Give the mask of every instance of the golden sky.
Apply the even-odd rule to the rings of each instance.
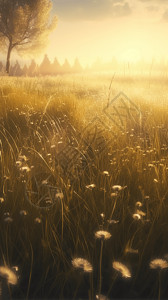
[[[67,57],[72,64],[76,56],[85,65],[94,62],[98,57],[104,61],[110,61],[114,55],[119,60],[124,60],[127,62],[135,62],[142,58],[150,61],[154,58],[159,60],[168,59],[168,0],[80,0],[53,0],[53,12],[58,16],[58,24],[56,30],[52,33],[49,46],[46,52],[51,60],[56,56],[61,63]]]

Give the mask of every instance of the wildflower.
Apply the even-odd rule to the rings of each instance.
[[[9,268],[5,266],[0,266],[0,277],[7,279],[7,281],[9,284],[16,285],[18,280],[17,277],[13,271]]]
[[[168,268],[168,262],[167,261],[163,259],[158,258],[153,260],[150,262],[150,268],[153,269],[164,269]]]
[[[130,278],[131,276],[131,274],[128,268],[123,264],[121,262],[115,261],[112,265],[115,270],[121,273],[122,277],[126,278]]]
[[[92,266],[86,259],[80,258],[75,258],[72,260],[72,264],[74,268],[81,270],[87,273],[91,273],[93,271],[93,267]]]
[[[95,233],[95,236],[96,238],[106,240],[111,238],[111,234],[109,232],[102,230],[98,231]]]

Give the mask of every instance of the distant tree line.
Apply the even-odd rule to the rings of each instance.
[[[163,61],[163,60],[152,62],[145,62],[143,59],[138,61],[135,63],[119,62],[115,57],[110,61],[105,63],[98,59],[91,65],[84,68],[81,65],[78,58],[76,58],[73,65],[71,65],[66,58],[62,66],[56,58],[55,58],[53,62],[50,61],[47,55],[45,55],[41,64],[37,64],[34,59],[27,65],[20,65],[18,61],[12,64],[11,65],[9,73],[10,76],[44,76],[48,75],[53,76],[67,74],[80,73],[85,71],[88,72],[115,72],[119,74],[129,74],[127,75],[136,74],[154,74],[158,72],[162,74],[167,76],[168,72],[168,61]],[[7,75],[5,64],[0,61],[0,75]]]
[[[72,67],[66,58],[65,61],[62,66],[55,57],[53,62],[51,63],[47,55],[45,55],[43,60],[41,64],[37,64],[33,58],[29,66],[25,64],[22,68],[17,60],[15,64],[11,65],[9,73],[10,76],[35,76],[56,75],[70,73],[79,73],[83,71],[83,69],[77,57]],[[1,61],[0,63],[0,71],[1,73],[5,72],[5,67]]]

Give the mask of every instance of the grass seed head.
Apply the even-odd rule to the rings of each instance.
[[[123,264],[121,262],[115,261],[114,261],[112,265],[114,269],[120,273],[121,273],[122,277],[125,278],[131,278],[131,273],[129,269]]]

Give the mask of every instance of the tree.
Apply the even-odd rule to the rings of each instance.
[[[29,76],[33,76],[36,75],[37,71],[37,65],[34,59],[33,58],[27,72]]]
[[[51,65],[51,71],[53,75],[57,75],[58,74],[61,72],[61,66],[57,59],[58,58],[55,58],[53,63]]]
[[[51,63],[47,55],[45,53],[44,58],[39,68],[39,70],[40,74],[45,75],[49,75],[51,72]]]
[[[16,59],[16,61],[15,65],[11,68],[10,73],[12,76],[21,76],[22,74],[22,70],[18,61]]]
[[[67,59],[65,59],[64,64],[62,66],[62,71],[61,69],[62,73],[70,73],[71,71],[71,67]]]
[[[22,70],[22,74],[23,76],[27,76],[28,74],[28,68],[26,64],[25,64]]]
[[[47,44],[49,33],[55,28],[56,24],[56,17],[50,18],[50,14],[52,6],[51,0],[0,0],[0,45],[1,49],[7,50],[6,68],[6,72],[9,73],[10,65],[10,61],[11,53],[13,49],[22,54],[26,51],[32,52],[36,52],[40,50]]]
[[[3,69],[3,65],[1,61],[0,62],[0,73]]]
[[[82,72],[83,69],[77,57],[74,62],[73,69],[72,67],[73,71],[73,72],[78,73]]]

